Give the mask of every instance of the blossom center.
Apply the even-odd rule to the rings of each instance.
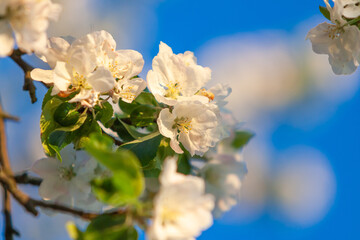
[[[175,124],[173,125],[173,129],[178,129],[178,131],[185,133],[189,133],[189,132],[192,128],[192,120],[187,117],[183,117],[179,118],[176,118],[175,120]]]
[[[68,167],[59,167],[58,172],[59,170],[59,177],[62,179],[69,181],[74,177],[76,176],[76,174],[74,170],[74,167],[72,166]]]
[[[179,210],[165,206],[162,208],[161,217],[162,221],[162,225],[166,225],[168,223],[175,223],[177,219],[181,214],[181,212]]]
[[[180,84],[176,82],[177,83],[170,83],[166,85],[166,89],[165,94],[164,96],[169,98],[176,99],[180,96],[180,92],[181,88],[180,89]]]
[[[338,38],[341,34],[342,33],[344,32],[343,28],[336,25],[329,25],[327,28],[326,33],[328,33],[328,37],[332,39],[334,39]]]
[[[92,89],[92,87],[87,83],[86,78],[84,75],[77,73],[79,72],[74,71],[73,74],[72,85],[70,85],[70,89],[74,88],[74,90],[81,89]]]
[[[215,97],[215,96],[212,92],[207,90],[203,88],[204,89],[200,89],[196,94],[197,95],[203,96],[208,98],[210,103],[212,101],[213,101]]]

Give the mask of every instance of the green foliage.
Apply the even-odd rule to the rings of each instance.
[[[127,103],[121,100],[119,102],[119,106],[123,113],[123,114],[118,116],[121,118],[132,118],[132,121],[135,121],[134,125],[138,127],[147,126],[153,124],[158,114],[159,110],[159,105],[152,94],[147,92],[143,92],[131,103]],[[147,119],[141,121],[141,117],[142,118]]]
[[[241,149],[242,148],[249,142],[252,137],[254,137],[254,134],[249,132],[243,131],[237,131],[235,134],[234,138],[232,142],[232,146],[237,149]]]
[[[178,167],[177,171],[179,172],[187,175],[190,174],[191,170],[191,166],[190,162],[191,156],[189,152],[185,150],[183,154],[179,155],[178,163]]]
[[[82,112],[79,111],[76,104],[67,102],[65,101],[71,97],[63,98],[55,96],[51,96],[51,88],[45,96],[43,102],[42,112],[40,120],[41,139],[44,150],[47,155],[56,156],[61,161],[60,150],[67,145],[73,142],[76,148],[82,148],[87,140],[89,135],[94,132],[101,132],[101,128],[91,114],[87,110],[81,109]],[[112,118],[108,116],[112,114],[112,107],[104,104],[103,108],[100,109],[98,113],[100,121],[107,121]]]
[[[54,119],[56,122],[62,126],[66,127],[74,125],[79,120],[80,114],[77,110],[76,108],[76,104],[73,103],[73,104],[66,102],[64,102],[57,107],[54,113]]]
[[[71,112],[73,111],[70,106],[64,105],[62,101],[58,98],[54,97],[46,102],[43,109],[40,120],[41,141],[44,148],[45,153],[51,156],[57,155],[60,160],[62,160],[58,152],[65,146],[67,146],[63,144],[72,141],[68,138],[73,134],[66,134],[66,137],[62,136],[64,140],[58,141],[54,141],[55,136],[54,134],[50,143],[49,141],[50,135],[57,131],[70,132],[74,131],[78,129],[82,126],[85,121],[87,116],[85,112],[80,115],[80,114],[74,118],[75,115]],[[69,122],[73,122],[73,124],[69,126]],[[57,147],[53,147],[58,143]]]
[[[98,120],[105,125],[112,119],[113,113],[114,112],[112,106],[109,102],[105,102],[100,105],[102,106],[97,105],[94,107],[96,118],[96,120]]]
[[[175,153],[172,149],[169,144],[169,139],[165,138],[163,138],[160,143],[157,149],[156,156],[150,161],[148,165],[143,168],[144,174],[146,177],[157,178],[161,172],[162,170],[162,165],[164,161],[167,157],[170,157],[175,155]]]
[[[120,149],[126,149],[130,150],[135,153],[135,154],[138,158],[140,160],[141,164],[143,167],[148,165],[155,157],[157,153],[158,149],[158,148],[163,137],[159,132],[155,132],[146,136],[125,144],[120,147]]]
[[[126,216],[122,215],[102,215],[94,219],[93,219],[84,232],[82,232],[76,228],[71,228],[70,236],[76,240],[97,240],[101,239],[112,240],[134,240],[138,239],[138,234],[136,230],[133,226],[126,224]]]
[[[144,187],[144,178],[140,168],[140,163],[136,156],[130,151],[121,149],[115,152],[111,150],[112,140],[105,136],[98,134],[92,134],[89,140],[86,144],[85,149],[103,165],[112,171],[112,176],[107,178],[95,179],[92,183],[94,194],[103,202],[113,205],[122,205],[128,203],[135,203],[142,192]]]
[[[323,15],[324,17],[331,21],[331,18],[329,10],[325,7],[321,6],[319,6],[320,11]]]
[[[130,114],[130,119],[133,125],[137,127],[145,127],[151,125],[155,123],[160,111],[160,109],[152,106],[150,105],[141,105],[135,108],[134,108]]]

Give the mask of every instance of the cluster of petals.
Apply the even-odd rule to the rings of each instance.
[[[202,231],[208,228],[212,225],[213,221],[211,212],[214,206],[214,201],[213,196],[205,193],[205,184],[203,179],[198,177],[184,175],[177,172],[177,159],[173,158],[165,159],[163,172],[160,176],[160,182],[161,186],[159,191],[154,200],[154,210],[152,223],[148,230],[148,236],[150,240],[193,240],[200,235]]]
[[[158,120],[159,131],[164,136],[171,139],[170,143],[173,150],[177,153],[183,153],[179,143],[192,155],[198,155],[202,156],[210,147],[214,147],[218,141],[227,136],[222,131],[220,108],[226,104],[225,98],[231,93],[231,89],[227,86],[219,84],[207,90],[203,87],[211,78],[211,69],[198,65],[195,57],[193,53],[188,51],[183,54],[174,54],[171,48],[161,41],[159,48],[159,54],[153,59],[152,68],[148,73],[147,80],[149,89],[158,101],[169,106],[160,112]]]
[[[201,170],[201,176],[205,179],[206,185],[206,193],[212,194],[215,198],[215,207],[213,212],[215,217],[220,217],[223,212],[229,211],[232,207],[238,203],[240,197],[242,182],[247,172],[247,168],[245,163],[242,159],[241,155],[233,150],[228,150],[227,146],[222,146],[227,144],[226,141],[220,143],[216,152],[206,155],[210,159]]]
[[[359,65],[360,59],[360,31],[357,26],[348,24],[347,19],[354,19],[360,16],[360,12],[359,1],[351,0],[335,0],[332,8],[328,0],[324,0],[325,3],[330,14],[331,23],[322,23],[309,31],[307,38],[312,42],[313,52],[320,54],[327,54],[329,57],[329,61],[335,74],[350,74],[354,72]]]
[[[47,51],[39,54],[41,59],[49,64],[52,70],[34,69],[31,73],[31,77],[35,80],[41,81],[47,84],[53,84],[52,95],[67,96],[75,92],[78,93],[68,102],[79,102],[84,106],[90,108],[97,104],[100,96],[107,93],[116,102],[121,99],[127,102],[132,102],[146,87],[145,81],[136,77],[142,70],[144,63],[141,53],[131,50],[116,50],[116,43],[112,36],[106,31],[98,31],[89,34],[76,40],[71,44],[64,39],[60,38],[53,38],[49,39]]]
[[[41,51],[45,50],[47,41],[47,34],[46,32],[49,24],[49,20],[57,20],[61,11],[61,5],[52,3],[51,0],[1,0],[0,5],[0,57],[4,57],[11,54],[15,45],[15,41],[20,50],[29,53],[36,51]]]
[[[62,157],[62,161],[51,157],[41,159],[33,164],[32,171],[39,175],[43,180],[39,188],[39,195],[45,200],[69,206],[91,211],[97,211],[101,210],[102,204],[96,200],[95,196],[92,194],[90,181],[97,176],[102,175],[104,172],[103,167],[101,166],[84,151],[75,151],[72,145],[68,145],[67,147],[60,151]]]

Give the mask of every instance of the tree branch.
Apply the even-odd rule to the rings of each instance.
[[[31,102],[34,103],[37,101],[36,94],[36,88],[34,84],[33,83],[33,79],[32,79],[30,74],[31,72],[34,68],[23,60],[21,57],[24,53],[20,50],[19,49],[15,49],[11,55],[10,54],[10,58],[24,71],[24,81],[23,90],[25,91],[29,91]]]
[[[4,207],[3,209],[5,228],[5,240],[13,240],[13,235],[20,236],[19,232],[13,228],[12,222],[11,209],[11,199],[10,199],[8,191],[4,188],[3,189],[3,203]]]
[[[33,177],[29,176],[27,172],[24,172],[24,173],[17,175],[14,176],[14,178],[17,184],[27,184],[36,186],[40,186],[42,179],[41,178]]]

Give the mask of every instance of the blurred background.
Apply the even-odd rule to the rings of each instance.
[[[59,22],[51,24],[50,36],[68,36],[79,37],[95,30],[106,30],[113,34],[119,49],[134,49],[142,53],[146,62],[142,78],[151,67],[151,60],[157,54],[159,41],[163,41],[173,48],[175,54],[189,50],[195,52],[200,65],[211,67],[214,74],[210,86],[219,82],[231,84],[233,90],[228,106],[245,128],[257,134],[243,152],[244,158],[248,165],[249,173],[243,185],[242,199],[239,205],[216,221],[214,225],[200,236],[199,240],[235,239],[360,239],[360,222],[356,216],[360,216],[360,182],[358,178],[360,166],[360,106],[359,73],[348,76],[335,76],[332,72],[326,56],[315,55],[311,50],[311,42],[304,40],[308,30],[325,20],[318,11],[318,5],[324,5],[321,0],[288,1],[200,0],[58,0],[64,9]],[[37,84],[39,101],[32,105],[27,92],[22,91],[23,73],[10,59],[0,59],[0,95],[3,106],[8,112],[21,118],[21,123],[7,123],[9,147],[13,167],[17,172],[30,168],[33,162],[43,156],[39,135],[39,124],[41,101],[46,91],[41,84]],[[14,203],[14,223],[21,231],[24,240],[68,239],[63,224],[72,217],[61,215],[50,217],[43,214],[35,219]],[[36,67],[47,67],[33,56],[26,58]],[[23,187],[26,191],[37,197],[37,190],[32,187]],[[3,229],[1,216],[0,228]]]

